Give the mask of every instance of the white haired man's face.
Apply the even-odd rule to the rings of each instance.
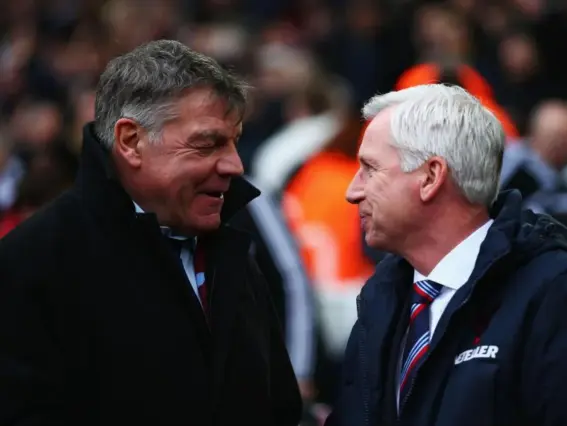
[[[396,248],[403,240],[419,220],[419,172],[405,173],[401,170],[399,154],[390,144],[391,139],[390,122],[393,108],[388,108],[377,115],[368,126],[363,137],[359,152],[360,167],[353,179],[347,191],[346,197],[349,203],[358,204],[362,228],[365,234],[366,243],[371,247],[380,250],[396,252]]]

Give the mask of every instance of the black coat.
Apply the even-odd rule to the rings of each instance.
[[[82,425],[119,425],[190,426],[220,425],[297,426],[301,410],[301,401],[266,283],[248,256],[250,240],[247,235],[225,226],[207,238],[207,272],[211,317],[209,325],[179,263],[168,249],[154,215],[135,213],[132,202],[114,177],[108,156],[86,126],[81,168],[75,186],[49,206],[21,225],[0,241],[0,425]],[[225,197],[223,221],[257,195],[258,191],[242,179],[235,179]]]
[[[547,216],[523,210],[520,192],[512,191],[501,195],[493,212],[494,221],[482,245],[472,274],[467,283],[456,292],[443,314],[433,336],[427,357],[419,369],[409,397],[398,415],[396,393],[400,348],[408,325],[413,268],[402,258],[390,254],[378,265],[374,275],[363,288],[358,300],[358,317],[345,352],[344,372],[339,399],[326,426],[567,426],[567,315],[567,229]]]

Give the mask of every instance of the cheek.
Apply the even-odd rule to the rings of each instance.
[[[172,197],[178,201],[180,205],[186,208],[195,204],[198,202],[198,197],[196,197],[194,186],[186,181],[180,181],[182,182],[172,184],[169,190],[172,194]]]
[[[190,167],[186,165],[182,165],[176,170],[169,174],[167,181],[168,188],[165,190],[173,194],[176,198],[184,200],[185,203],[194,201],[195,195],[198,192],[199,188],[203,188],[203,183],[207,177],[206,173],[202,171],[200,167]]]
[[[388,186],[384,180],[378,178],[369,181],[366,187],[366,197],[369,202],[375,207],[376,204],[382,205],[383,203],[388,201],[390,197],[389,194],[390,191]]]

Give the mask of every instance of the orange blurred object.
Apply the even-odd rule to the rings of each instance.
[[[516,126],[506,111],[495,101],[492,89],[487,81],[475,70],[471,67],[463,64],[457,68],[456,77],[461,86],[471,94],[479,99],[485,107],[492,111],[502,124],[508,141],[514,141],[520,136]],[[438,83],[442,80],[442,70],[441,66],[434,63],[424,63],[410,68],[401,75],[395,87],[395,90],[400,90],[419,85],[427,84]]]
[[[345,198],[346,191],[358,168],[358,163],[345,155],[334,152],[322,152],[307,162],[289,184],[284,194],[283,203],[284,213],[294,234],[299,240],[304,261],[308,272],[315,283],[326,285],[359,285],[372,274],[374,267],[364,254],[361,225],[357,206],[349,204]]]

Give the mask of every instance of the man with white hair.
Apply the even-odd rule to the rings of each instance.
[[[461,88],[438,85],[424,85],[372,98],[363,109],[365,118],[371,120],[359,149],[360,167],[347,192],[347,200],[358,205],[368,246],[391,253],[381,262],[358,296],[358,319],[352,331],[346,351],[340,394],[327,426],[400,425],[446,426],[567,425],[567,367],[567,316],[563,315],[567,304],[567,230],[549,217],[521,209],[521,194],[516,191],[499,192],[499,180],[505,137],[500,123],[478,100]]]

